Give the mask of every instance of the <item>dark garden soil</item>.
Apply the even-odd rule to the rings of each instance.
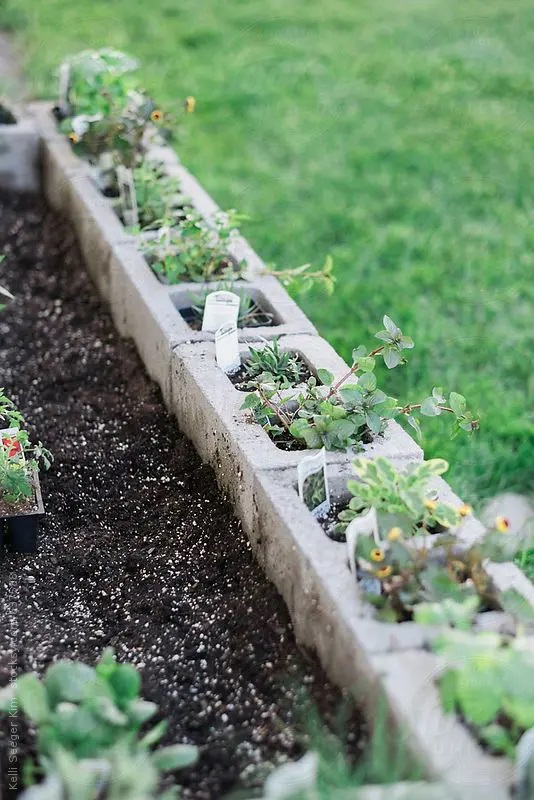
[[[336,713],[342,699],[312,658],[298,651],[284,604],[255,563],[241,527],[217,489],[212,471],[204,465],[165,411],[157,388],[148,380],[131,342],[120,340],[85,274],[69,227],[38,202],[0,196],[0,253],[6,253],[0,277],[17,299],[0,314],[0,383],[27,417],[30,431],[55,453],[55,464],[41,479],[46,512],[38,555],[5,555],[0,563],[0,686],[8,681],[12,662],[18,671],[41,670],[58,657],[73,657],[93,663],[106,646],[114,646],[120,659],[129,659],[141,669],[144,695],[158,703],[171,724],[166,741],[193,741],[203,747],[200,763],[183,777],[184,798],[220,798],[231,789],[250,781],[258,763],[299,755],[297,689],[305,688],[327,717]],[[364,732],[356,712],[347,725],[348,752],[356,759]],[[8,729],[5,719],[0,725],[3,787],[8,795],[6,752]],[[21,746],[18,767],[31,749],[31,737],[20,723]]]

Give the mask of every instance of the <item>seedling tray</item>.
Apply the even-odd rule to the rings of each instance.
[[[12,552],[25,553],[31,553],[37,550],[39,520],[44,514],[44,509],[38,473],[34,470],[32,479],[35,495],[35,504],[29,511],[10,514],[0,516],[0,546],[5,543]]]

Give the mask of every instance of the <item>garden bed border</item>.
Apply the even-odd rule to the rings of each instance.
[[[279,451],[260,427],[249,423],[239,407],[244,397],[215,365],[212,342],[185,327],[171,299],[172,291],[157,280],[107,202],[94,188],[87,166],[73,155],[69,145],[58,133],[48,104],[36,104],[32,110],[41,141],[43,190],[51,205],[69,216],[76,228],[87,266],[101,294],[109,303],[120,334],[133,338],[149,374],[160,384],[166,404],[176,415],[183,431],[191,438],[202,458],[213,466],[223,489],[231,496],[257,556],[288,605],[298,640],[318,653],[326,672],[340,685],[353,691],[372,711],[380,695],[385,693],[392,722],[406,733],[407,748],[420,760],[428,776],[440,780],[461,797],[501,800],[507,796],[513,768],[507,759],[487,756],[456,716],[443,714],[434,680],[441,660],[425,649],[433,630],[411,623],[389,626],[374,619],[361,599],[348,569],[340,570],[339,545],[328,539],[295,494],[296,465],[305,453]],[[317,335],[315,329],[274,278],[270,278],[265,295],[279,313],[271,298],[286,295],[288,323],[284,330],[270,329],[270,335],[281,336],[281,345],[304,354],[312,367],[325,366],[337,375],[347,367],[331,347]],[[404,430],[394,422],[388,426],[388,434],[367,449],[368,456],[386,455],[399,464],[422,459],[422,450]],[[193,205],[207,218],[219,209],[168,147],[158,147],[169,173],[177,175]],[[490,566],[499,586],[513,585],[533,602],[534,586],[514,564]],[[243,238],[236,244],[238,257],[246,257],[252,265],[251,283],[261,282],[262,261]],[[335,480],[349,475],[351,458],[346,453],[328,453],[327,462]],[[462,527],[462,538],[471,541],[481,534],[480,524],[471,519]],[[443,496],[453,492],[443,480],[437,488]],[[244,351],[248,331],[241,335]],[[497,615],[495,625],[504,622]]]

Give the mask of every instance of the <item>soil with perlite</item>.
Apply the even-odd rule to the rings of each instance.
[[[195,742],[202,748],[199,765],[179,776],[184,798],[215,799],[240,786],[257,784],[257,764],[296,757],[302,751],[299,692],[303,687],[330,723],[343,698],[327,680],[314,659],[297,648],[284,604],[256,564],[243,531],[216,486],[214,475],[202,462],[164,409],[158,389],[146,376],[132,343],[120,339],[85,273],[70,227],[38,201],[0,195],[0,252],[7,256],[0,268],[0,280],[17,297],[0,315],[0,383],[28,418],[30,431],[53,451],[56,463],[41,479],[46,511],[38,555],[4,555],[0,565],[0,686],[8,681],[12,662],[20,673],[30,670],[41,672],[52,661],[65,656],[93,663],[105,647],[114,646],[119,658],[133,662],[141,670],[144,696],[157,702],[170,725],[165,741]],[[365,730],[356,711],[347,724],[346,748],[353,759],[358,756]],[[8,793],[6,750],[8,725],[0,722],[3,789]],[[32,750],[32,734],[22,723],[18,766]]]

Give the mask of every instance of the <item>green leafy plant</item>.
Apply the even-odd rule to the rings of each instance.
[[[48,469],[52,461],[52,454],[39,442],[33,445],[28,434],[24,429],[25,420],[14,404],[4,393],[0,388],[0,429],[9,429],[13,431],[0,442],[0,500],[8,504],[16,504],[30,499],[34,493],[32,474],[40,468]]]
[[[193,282],[227,281],[240,278],[246,266],[245,260],[237,263],[228,255],[228,244],[238,234],[236,226],[242,217],[233,210],[215,215],[212,226],[208,226],[201,215],[192,209],[188,209],[184,218],[174,227],[166,220],[155,238],[142,241],[141,247],[147,258],[152,269],[170,284],[175,284],[182,281]]]
[[[467,627],[479,610],[505,610],[521,623],[534,621],[534,611],[523,597],[514,590],[499,592],[486,568],[487,561],[500,562],[511,561],[524,542],[504,531],[499,518],[495,527],[480,540],[468,547],[459,543],[453,535],[448,534],[441,537],[404,537],[400,528],[394,527],[377,541],[373,533],[359,535],[354,546],[356,575],[368,600],[376,607],[380,619],[400,622],[414,618],[419,622],[429,624],[448,624]]]
[[[185,216],[184,207],[186,203],[185,199],[180,192],[180,183],[178,178],[166,175],[161,164],[144,158],[134,169],[133,174],[137,204],[139,212],[139,223],[140,229],[149,230],[163,226],[172,226],[178,224]]]
[[[439,682],[442,705],[446,712],[460,711],[467,723],[475,729],[479,737],[492,752],[514,756],[516,744],[525,731],[534,727],[534,651],[527,641],[520,637],[510,640],[493,633],[481,633],[476,635],[458,630],[446,630],[433,642],[433,649],[445,659],[446,668]]]
[[[166,722],[162,720],[142,735],[141,729],[157,713],[157,705],[140,698],[141,678],[133,665],[116,662],[113,650],[107,649],[94,668],[80,662],[61,660],[48,667],[42,679],[32,673],[25,674],[0,692],[0,709],[6,713],[18,707],[37,728],[38,773],[47,776],[41,792],[34,793],[34,797],[47,798],[46,790],[55,785],[64,786],[69,800],[100,798],[144,798],[157,787],[161,773],[191,765],[198,759],[198,748],[187,745],[174,745],[153,749],[166,731]],[[31,764],[25,775],[31,775],[34,770]],[[178,795],[174,793],[165,795],[167,800]],[[131,788],[131,795],[125,793],[125,787]],[[117,783],[121,788],[121,793],[117,793]]]
[[[327,294],[332,294],[335,286],[335,277],[333,273],[334,266],[332,257],[329,254],[326,258],[322,268],[314,270],[312,265],[307,263],[295,268],[280,269],[273,266],[265,270],[265,274],[271,275],[275,277],[285,286],[289,289],[298,292],[304,293],[308,292],[315,286],[320,286],[325,290]]]
[[[364,457],[358,457],[351,463],[357,480],[348,480],[347,487],[353,496],[347,507],[338,514],[339,523],[337,532],[342,533],[351,521],[372,507],[377,511],[381,529],[388,530],[396,526],[406,535],[456,527],[463,516],[467,516],[471,510],[465,505],[458,510],[436,499],[428,484],[434,476],[443,475],[448,470],[448,464],[443,458],[409,464],[404,471],[396,470],[389,460],[381,457],[371,460]]]
[[[69,58],[62,64],[62,69],[68,68],[69,74],[67,108],[57,111],[63,117],[59,127],[70,139],[76,151],[94,163],[104,154],[111,153],[115,162],[132,168],[141,152],[141,144],[149,123],[163,126],[164,115],[153,100],[140,86],[134,73],[139,63],[123,53],[107,48],[99,50],[87,50]]]
[[[441,404],[441,390],[434,389],[432,396],[419,403],[399,405],[396,399],[385,394],[378,386],[374,371],[377,359],[382,358],[388,370],[406,362],[404,351],[413,348],[414,344],[387,315],[383,317],[384,328],[375,335],[384,343],[370,351],[361,345],[352,352],[353,364],[349,371],[336,382],[329,370],[321,369],[317,373],[321,386],[313,376],[299,394],[289,399],[277,391],[259,387],[255,393],[247,396],[242,407],[251,411],[255,419],[275,440],[280,437],[298,442],[306,448],[319,448],[324,446],[329,450],[343,450],[350,447],[361,447],[362,443],[383,432],[388,420],[402,415],[420,435],[419,421],[415,415],[432,416],[448,411],[454,418],[453,435],[460,429],[473,431],[478,428],[478,422],[467,409],[464,397],[451,392],[448,405]]]
[[[297,355],[280,347],[279,340],[275,338],[260,348],[249,347],[249,356],[244,366],[244,380],[250,388],[254,387],[258,384],[267,384],[281,389],[294,387],[302,378],[302,374],[305,368]]]

